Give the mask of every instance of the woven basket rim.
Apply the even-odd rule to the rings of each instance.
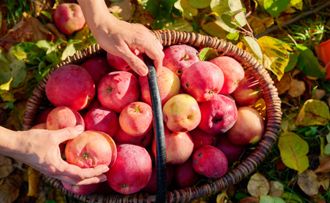
[[[282,115],[281,110],[281,101],[271,78],[265,69],[252,55],[229,42],[225,40],[192,32],[184,32],[169,30],[158,30],[153,32],[165,47],[166,46],[177,44],[185,44],[197,47],[211,47],[216,49],[224,55],[231,56],[240,62],[246,70],[249,70],[258,81],[262,92],[262,96],[265,101],[267,110],[266,118],[267,122],[265,128],[263,137],[252,152],[234,168],[230,170],[222,177],[200,186],[174,190],[167,193],[168,202],[186,202],[199,197],[214,194],[228,187],[239,182],[245,177],[252,173],[263,160],[270,151],[273,145],[277,140],[280,129],[281,119]],[[72,196],[84,202],[155,202],[155,194],[149,194],[140,192],[132,195],[98,195],[96,194],[87,196],[77,195],[65,190],[59,181],[49,177],[43,176],[44,180],[60,190],[67,195]],[[44,94],[45,85],[48,79],[50,74],[48,74],[33,91],[32,95],[27,102],[23,120],[23,128],[26,130],[31,128],[38,109]],[[79,63],[88,57],[104,52],[97,43],[83,50],[76,52],[73,56],[69,57],[55,66],[53,70],[70,63]]]

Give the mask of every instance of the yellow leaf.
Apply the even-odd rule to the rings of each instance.
[[[282,133],[279,139],[278,145],[280,152],[281,158],[284,164],[288,167],[297,171],[301,173],[306,170],[309,166],[309,161],[307,156],[305,155],[308,153],[309,149],[308,143],[306,141],[296,134],[292,132],[285,132],[283,133]]]
[[[293,51],[289,45],[282,41],[272,37],[266,36],[265,36],[258,39],[258,42],[264,55],[264,66],[271,71],[277,76],[278,80],[280,80],[284,74],[285,67],[288,65],[289,61],[289,51]]]
[[[194,16],[196,16],[198,14],[198,10],[197,9],[192,7],[189,3],[188,0],[181,0],[177,1],[174,5],[174,7],[181,11],[184,17],[189,20],[192,20]]]
[[[295,8],[299,10],[302,10],[303,8],[303,0],[290,0],[290,6]]]
[[[10,89],[11,83],[13,80],[12,76],[9,81],[5,83],[1,84],[0,85],[0,92],[1,90],[4,91],[9,91]]]
[[[209,34],[213,36],[221,38],[225,38],[226,37],[226,33],[218,23],[217,21],[213,21],[211,22],[207,22],[209,23],[202,24],[202,29]]]
[[[28,179],[28,192],[27,196],[33,197],[37,197],[38,195],[38,191],[40,180],[40,173],[34,169],[30,167],[29,166],[27,171]]]
[[[330,115],[329,108],[325,102],[318,100],[314,99],[310,99],[306,101],[305,102],[300,110],[295,123],[297,125],[303,126],[322,125],[326,125],[328,124],[330,119]]]
[[[250,17],[249,15],[248,21],[251,27],[255,34],[259,34],[265,31],[266,29],[274,24],[274,18],[273,18],[270,16],[265,14],[261,14],[257,16],[252,15]]]

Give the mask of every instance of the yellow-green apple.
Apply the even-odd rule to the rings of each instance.
[[[250,76],[245,76],[240,82],[237,88],[233,93],[232,95],[239,106],[247,106],[252,105],[257,102],[261,95],[260,93],[260,89],[258,85],[258,81],[257,81]]]
[[[95,84],[98,84],[98,81],[111,70],[110,69],[108,66],[107,62],[103,57],[97,56],[95,57],[93,57],[84,62],[81,66],[87,70],[93,79]]]
[[[180,80],[178,76],[172,71],[169,69],[165,67],[160,67],[162,68],[158,68],[156,73],[157,77],[157,82],[159,90],[160,98],[163,105],[169,98],[179,93],[180,87]],[[142,76],[138,78],[140,83],[142,96],[143,101],[151,105],[151,101],[150,94],[149,85],[147,76]]]
[[[65,106],[69,107],[74,110],[80,110],[87,106],[88,104],[93,98],[95,94],[95,85],[93,80],[90,74],[85,69],[80,66],[72,64],[68,64],[70,65],[65,65],[58,69],[53,72],[50,76],[45,88],[47,97],[52,104],[56,106]]]
[[[204,145],[196,150],[193,154],[192,159],[192,163],[194,171],[201,175],[202,175],[209,178],[219,178],[226,174],[228,170],[228,161],[224,153],[219,149],[213,146],[208,145]]]
[[[112,138],[107,134],[103,132],[99,131],[85,131],[73,139],[68,141],[65,148],[65,155],[67,162],[78,166],[82,168],[93,168],[99,165],[108,165],[110,168],[114,163],[117,156],[117,152],[116,145]]]
[[[165,136],[166,156],[166,163],[173,164],[178,164],[183,163],[188,160],[191,155],[193,151],[193,147],[194,145],[192,140],[188,132],[170,132],[170,131],[166,129],[165,132]],[[156,150],[156,141],[154,138],[152,145],[152,150],[154,157],[157,157]]]
[[[127,105],[121,112],[119,116],[119,123],[122,130],[128,134],[132,136],[140,136],[145,134],[151,129],[153,116],[152,114],[152,110],[150,105],[146,103],[138,101],[139,102],[133,102]]]
[[[168,129],[175,132],[186,131],[190,131],[196,128],[199,124],[201,120],[201,114],[197,101],[191,96],[187,94],[179,94],[174,96],[167,101],[163,107],[164,122],[165,122]]]
[[[211,99],[221,91],[224,81],[224,76],[222,70],[218,68],[215,64],[207,61],[201,61],[195,63],[188,68],[183,71],[181,78],[181,84],[185,91],[195,98],[199,102],[207,101]]]
[[[115,71],[109,73],[102,78],[99,83],[98,88],[98,99],[102,106],[108,108],[117,112],[121,112],[123,108],[129,104],[138,100],[140,94],[138,80],[133,74],[125,71]]]
[[[117,113],[112,110],[104,108],[105,107],[97,107],[89,110],[84,117],[85,124],[86,130],[88,130],[101,131],[107,133],[110,137],[114,136],[117,132],[119,128],[119,124],[118,117]]]
[[[254,109],[250,107],[242,107],[238,108],[238,113],[237,120],[235,124],[228,132],[228,137],[230,141],[234,144],[241,145],[253,144],[259,141],[261,138],[263,134],[264,128],[264,122],[262,117],[257,110]]]
[[[199,61],[198,55],[198,51],[193,47],[187,45],[181,44],[183,45],[173,45],[168,47],[164,50],[164,54],[163,65],[168,68],[172,70],[173,72],[179,76],[183,73],[184,70],[190,67],[194,63]]]
[[[237,119],[237,108],[234,100],[224,95],[219,94],[215,96],[210,100],[205,102],[201,102],[199,105],[201,113],[201,121],[198,127],[204,131],[212,134],[223,133],[227,132],[235,123]]]
[[[240,63],[231,57],[225,56],[219,56],[209,61],[217,65],[222,71],[224,75],[224,81],[223,86],[220,92],[222,94],[223,94],[227,95],[232,93],[237,87],[239,83],[244,77],[244,70]]]
[[[75,32],[80,30],[84,27],[85,23],[85,19],[81,8],[79,4],[73,3],[60,3],[56,8],[53,14],[53,19],[56,26],[61,32],[67,35],[70,35]]]
[[[117,146],[118,155],[116,161],[107,173],[107,180],[110,187],[117,192],[123,194],[130,194],[135,193],[143,189],[148,183],[151,177],[152,171],[152,161],[150,156],[146,149],[142,147],[136,145],[128,144],[122,144]]]
[[[65,128],[69,127],[73,127],[79,125],[83,125],[84,127],[84,121],[81,115],[77,111],[73,110],[68,107],[64,106],[58,106],[60,107],[56,107],[49,112],[47,116],[46,122],[46,126],[48,130],[56,130]]]

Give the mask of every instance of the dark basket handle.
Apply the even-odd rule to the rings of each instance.
[[[148,80],[150,92],[150,95],[152,103],[153,117],[154,132],[156,140],[156,161],[157,187],[156,203],[166,202],[166,195],[167,191],[166,180],[166,152],[163,118],[161,101],[158,87],[157,80],[156,71],[152,60],[144,54],[144,60],[149,70],[148,76]]]

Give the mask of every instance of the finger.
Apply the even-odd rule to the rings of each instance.
[[[56,131],[56,137],[59,142],[60,143],[74,138],[81,134],[84,130],[84,127],[82,125],[78,125],[74,127],[70,127],[62,129]]]
[[[138,74],[141,76],[146,76],[148,72],[148,69],[145,63],[138,57],[134,54],[132,52],[126,44],[123,44],[121,47],[120,51],[119,49],[118,51],[123,59],[126,61],[131,68],[133,70]]]
[[[64,161],[63,162],[63,166],[64,168],[63,173],[74,178],[82,180],[88,178],[96,177],[97,176],[101,175],[109,170],[109,167],[105,165],[100,165],[94,168],[81,168],[75,165],[70,164]]]
[[[103,175],[100,175],[96,177],[88,178],[81,181],[79,181],[75,184],[78,185],[86,185],[99,183],[107,181],[107,179],[106,175],[102,174]]]
[[[162,51],[163,47],[162,46],[158,40],[157,39],[154,46],[146,46],[145,49],[145,53],[152,59],[153,59],[155,66],[157,69],[161,67],[162,66],[162,62],[164,57],[164,52]]]

